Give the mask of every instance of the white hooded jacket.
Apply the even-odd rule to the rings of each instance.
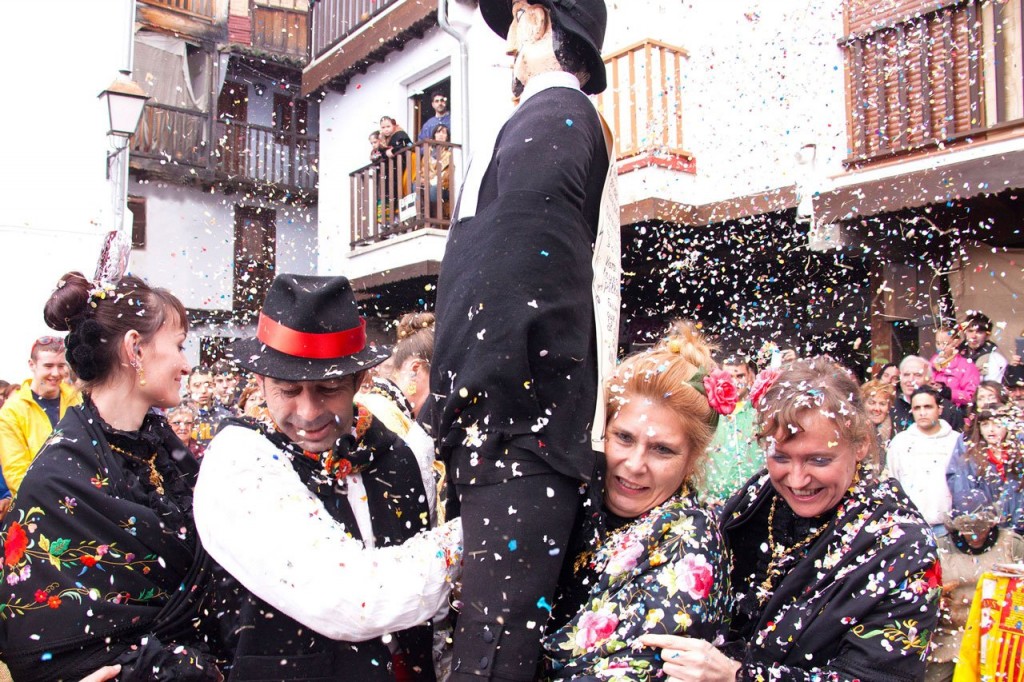
[[[887,466],[891,475],[901,483],[907,495],[918,508],[928,523],[934,526],[943,523],[945,516],[951,509],[951,496],[946,480],[946,470],[952,455],[964,449],[963,436],[944,420],[939,419],[940,429],[936,434],[927,435],[915,424],[894,436],[887,449]]]

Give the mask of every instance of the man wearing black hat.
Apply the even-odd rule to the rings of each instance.
[[[450,230],[438,284],[436,339],[430,387],[437,400],[431,421],[461,509],[465,539],[462,602],[454,639],[454,679],[534,680],[541,637],[550,612],[569,537],[579,513],[581,482],[590,482],[596,462],[591,427],[603,428],[603,418],[595,419],[599,390],[599,329],[594,308],[599,310],[595,242],[603,245],[602,196],[609,181],[609,147],[605,127],[588,95],[605,89],[605,68],[600,52],[608,14],[603,0],[480,0],[483,18],[506,42],[513,59],[513,91],[521,102],[496,137],[491,158],[472,161]],[[609,288],[618,293],[617,275]],[[613,238],[617,256],[617,223]]]
[[[209,554],[243,586],[235,631],[237,642],[230,680],[434,680],[431,627],[415,627],[446,605],[445,579],[455,569],[434,544],[427,545],[432,559],[417,565],[390,559],[388,552],[430,525],[433,509],[432,452],[416,452],[363,409],[354,408],[353,398],[367,371],[388,356],[366,342],[365,321],[359,317],[352,288],[346,278],[281,275],[274,280],[259,317],[256,338],[236,341],[231,349],[237,364],[255,374],[274,425],[239,419],[229,421],[208,446],[195,492],[194,511],[197,528]],[[389,548],[375,560],[359,557],[364,546]],[[392,635],[376,626],[379,621],[401,630]]]
[[[1001,382],[1008,363],[995,344],[990,338],[993,328],[992,320],[981,311],[973,310],[968,310],[963,325],[966,343],[961,346],[960,351],[962,355],[976,364],[981,372],[981,379]]]

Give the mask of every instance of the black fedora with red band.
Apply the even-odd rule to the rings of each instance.
[[[342,377],[376,366],[388,358],[389,353],[368,343],[366,338],[365,321],[359,315],[354,293],[348,280],[343,277],[324,277],[284,274],[275,278],[267,294],[257,325],[256,338],[238,340],[231,345],[231,353],[240,366],[257,374],[286,381],[311,381]]]

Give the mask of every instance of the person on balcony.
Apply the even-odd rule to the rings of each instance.
[[[384,157],[384,153],[381,140],[381,135],[379,130],[375,130],[369,134],[368,141],[370,146],[369,161],[374,164],[381,162]]]
[[[421,141],[435,139],[435,134],[437,127],[442,125],[449,129],[451,125],[451,116],[448,106],[448,97],[443,91],[434,91],[431,98],[432,104],[435,115],[427,119],[422,126],[418,136],[417,141]]]
[[[404,150],[411,147],[413,143],[408,134],[402,129],[394,118],[389,116],[385,116],[380,119],[380,144],[383,155],[380,166],[380,180],[382,184],[385,222],[391,222],[398,216],[397,203],[398,198],[405,194],[404,187],[399,184],[402,183],[406,165],[395,160]]]
[[[429,156],[426,160],[427,184],[429,204],[428,215],[432,217],[440,217],[447,214],[447,206],[449,198],[450,179],[454,170],[452,166],[452,151],[450,146],[432,146]],[[433,134],[433,142],[449,143],[449,127],[442,124],[436,127]]]
[[[533,680],[569,538],[580,515],[583,484],[592,480],[604,424],[603,403],[598,405],[599,367],[608,349],[599,341],[611,318],[604,304],[617,311],[618,273],[606,264],[605,238],[618,245],[617,216],[601,216],[610,156],[605,127],[588,95],[605,90],[606,74],[600,51],[608,18],[604,0],[578,0],[573,3],[550,0],[481,0],[483,20],[507,42],[513,60],[513,92],[521,102],[496,137],[491,158],[478,159],[469,170],[451,227],[438,281],[436,343],[431,372],[431,423],[456,493],[449,498],[461,507],[465,540],[462,603],[453,642],[454,680]]]

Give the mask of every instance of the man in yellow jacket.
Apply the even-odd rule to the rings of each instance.
[[[80,392],[64,381],[68,374],[64,343],[60,337],[44,336],[33,342],[29,363],[33,375],[0,407],[0,462],[4,479],[11,493],[16,495],[22,479],[35,456],[67,409],[81,402]]]

